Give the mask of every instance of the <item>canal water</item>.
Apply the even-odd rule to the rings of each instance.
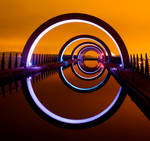
[[[7,85],[1,89],[0,102],[0,140],[52,140],[57,141],[64,140],[69,141],[86,140],[90,140],[96,141],[103,140],[107,141],[114,140],[118,141],[135,140],[148,140],[150,137],[150,122],[147,118],[135,104],[127,94],[126,98],[118,110],[108,119],[102,123],[95,126],[91,128],[76,130],[66,129],[58,127],[46,121],[37,114],[24,96],[28,94],[22,89],[22,84],[19,80],[18,82]],[[57,70],[52,70],[43,74],[36,75],[32,79],[32,85],[35,92],[38,98],[45,107],[50,110],[54,113],[62,117],[75,119],[86,118],[93,116],[103,111],[113,100],[117,94],[120,86],[116,80],[111,76],[107,83],[101,88],[89,93],[81,93],[73,90],[66,86],[62,80],[61,80]],[[81,80],[74,75],[70,67],[64,69],[64,74],[69,81],[76,86],[85,88],[97,85],[103,80],[107,72],[107,70],[102,77],[92,81]]]

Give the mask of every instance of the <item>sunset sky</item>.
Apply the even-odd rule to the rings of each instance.
[[[124,1],[116,0],[109,0],[105,1],[97,0],[77,0],[73,1],[65,0],[53,0],[55,1],[48,0],[44,0],[40,1],[36,0],[17,0],[9,1],[11,0],[0,1],[0,52],[5,51],[22,51],[25,44],[29,37],[36,28],[43,23],[49,19],[62,14],[69,13],[84,13],[92,15],[97,17],[105,21],[111,25],[120,35],[124,41],[128,49],[129,53],[143,53],[148,52],[150,55],[150,7],[149,9],[150,1],[148,0],[142,0],[144,1],[136,0],[132,0],[134,1],[128,0]],[[46,52],[52,49],[47,46],[40,51]],[[63,45],[64,41],[68,41],[67,34],[65,40],[62,39],[62,43],[57,45]],[[50,42],[57,43],[58,39],[54,38]],[[65,31],[61,32],[62,36],[66,31],[67,27],[65,27]],[[52,50],[57,50],[56,47]],[[57,34],[61,31],[59,30]],[[94,34],[94,30],[92,33]],[[47,44],[47,42],[44,43]]]

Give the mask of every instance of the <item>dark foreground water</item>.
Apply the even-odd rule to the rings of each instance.
[[[47,140],[62,141],[60,140],[72,141],[83,140],[98,141],[102,140],[107,141],[114,140],[119,141],[136,140],[141,140],[143,141],[150,140],[150,121],[146,117],[140,110],[132,101],[128,95],[126,97],[123,103],[117,112],[110,118],[104,122],[94,127],[86,129],[79,130],[75,130],[65,129],[58,127],[42,119],[32,108],[29,104],[24,95],[25,95],[21,87],[16,91],[14,82],[11,87],[12,91],[13,92],[9,92],[9,86],[5,86],[5,96],[0,95],[0,140]],[[56,71],[52,71],[52,72],[46,75],[40,76],[35,77],[32,83],[34,89],[40,101],[49,109],[53,112],[61,116],[68,118],[75,118],[73,119],[85,118],[97,114],[103,110],[111,103],[120,87],[118,83],[111,77],[104,87],[94,92],[88,93],[82,93],[76,92],[72,90],[64,85]],[[66,68],[64,72],[66,76],[70,81],[78,86],[86,87],[97,84],[100,80],[100,79],[90,82],[84,83],[73,76],[70,68]],[[20,87],[20,81],[16,84]]]

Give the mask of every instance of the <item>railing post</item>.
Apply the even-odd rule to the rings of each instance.
[[[133,72],[135,69],[135,62],[136,64],[135,58],[135,54],[133,54]]]
[[[149,76],[149,66],[147,52],[145,55],[145,75],[148,76]]]
[[[15,62],[14,67],[17,68],[18,66],[18,53],[16,53],[15,60]]]
[[[45,58],[46,60],[45,56],[46,56],[44,53],[44,65],[46,62]]]
[[[41,63],[42,65],[44,61],[43,60],[43,53],[41,56]]]
[[[23,66],[22,55],[21,53],[20,65],[21,68]]]
[[[49,55],[47,53],[47,63],[49,63]]]
[[[140,72],[144,74],[144,68],[143,64],[144,66],[143,61],[143,57],[141,53],[141,59],[140,57],[141,61],[141,67]]]
[[[133,65],[132,59],[132,55],[130,55],[130,66],[132,69],[132,63]]]
[[[41,62],[41,55],[39,53],[39,59],[38,64],[42,63]]]
[[[38,62],[38,54],[36,54],[36,63],[35,63],[37,66]]]
[[[139,58],[137,53],[136,65],[136,71],[139,72]]]
[[[3,51],[1,64],[1,69],[4,70],[5,68],[5,53]]]
[[[12,68],[12,54],[11,52],[9,56],[8,69],[10,69]]]
[[[50,57],[50,63],[52,63],[53,56],[49,55]]]
[[[47,53],[46,55],[46,64],[48,62]]]
[[[35,54],[33,54],[32,57],[32,65],[35,65]]]
[[[48,59],[48,64],[50,62],[50,58],[49,55],[47,55]]]

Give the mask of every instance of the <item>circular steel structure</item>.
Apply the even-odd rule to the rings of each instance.
[[[62,47],[59,53],[59,62],[63,62],[64,61],[63,57],[66,49],[73,43],[80,40],[85,39],[89,39],[95,41],[101,45],[102,46],[98,46],[99,49],[104,50],[107,52],[109,60],[111,59],[111,53],[109,49],[105,43],[101,40],[98,38],[94,36],[88,35],[80,35],[76,36],[68,40]],[[78,87],[69,82],[65,76],[63,72],[63,66],[62,66],[58,68],[59,75],[62,80],[66,85],[67,86],[72,89],[79,92],[92,92],[104,86],[104,85],[108,80],[110,76],[110,73],[108,73],[104,79],[98,84],[94,86],[87,88]],[[74,55],[77,49],[86,44],[84,43],[86,42],[84,42],[80,44],[75,47],[72,52],[71,55],[72,60],[74,59]],[[81,75],[77,74],[77,73],[74,69],[72,63],[72,68],[73,72],[77,75],[82,79],[86,79],[86,78],[85,77],[81,77]],[[95,77],[93,78],[90,79],[93,80],[95,79]],[[96,78],[98,77],[99,75],[96,77]],[[87,80],[91,80],[89,79],[87,79]],[[104,49],[101,48],[103,47]],[[103,74],[103,71],[102,72]]]
[[[22,55],[22,62],[25,68],[26,67],[30,67],[31,58],[34,50],[37,44],[44,35],[56,27],[64,24],[76,22],[77,23],[84,23],[92,25],[96,27],[104,32],[110,37],[117,47],[120,53],[122,65],[123,67],[127,67],[128,65],[128,54],[127,50],[123,41],[117,32],[108,24],[102,20],[96,17],[85,14],[77,13],[73,13],[69,14],[66,14],[58,16],[49,20],[43,24],[33,32],[33,33],[28,40],[24,48]],[[88,118],[82,119],[70,119],[59,116],[52,112],[48,109],[40,102],[35,93],[32,86],[31,79],[30,77],[26,79],[26,82],[23,82],[23,88],[26,92],[26,97],[28,97],[31,104],[34,108],[36,112],[37,110],[43,118],[53,123],[62,127],[75,128],[82,128],[92,126],[105,120],[109,118],[120,106],[123,101],[125,97],[123,88],[121,86],[115,98],[109,106],[104,110],[98,114]],[[60,62],[63,62],[63,57],[65,50],[68,47],[65,45],[63,45],[67,47],[63,47],[60,51]],[[62,72],[63,67],[60,67],[60,72]],[[91,90],[90,88],[89,91]]]
[[[30,65],[31,58],[34,50],[37,44],[44,35],[48,32],[56,27],[64,24],[76,22],[77,23],[84,23],[92,25],[96,27],[104,32],[110,37],[117,47],[119,51],[121,56],[122,66],[124,67],[128,67],[129,63],[129,56],[127,50],[123,41],[118,33],[108,24],[102,20],[98,18],[87,14],[77,13],[69,13],[71,14],[66,14],[55,17],[49,20],[43,24],[33,32],[33,33],[28,40],[24,48],[22,55],[22,62],[25,67],[29,67]],[[62,58],[61,59],[62,61]]]
[[[77,60],[79,60],[77,64],[78,64],[79,69],[83,72],[87,74],[92,74],[96,73],[100,70],[99,63],[96,68],[95,66],[95,70],[89,71],[84,70],[84,68],[82,68],[82,64],[84,60],[83,58],[84,54],[88,52],[89,51],[94,51],[98,54],[100,55],[102,52],[104,53],[101,49],[96,46],[86,46],[81,49],[80,50],[77,55]]]
[[[74,64],[73,62],[71,66],[72,70],[77,77],[84,80],[93,80],[99,78],[103,73],[105,69],[104,66],[100,65],[100,62],[98,62],[98,66],[90,72],[90,73],[83,68],[82,69],[81,63],[78,63],[82,61],[78,61],[77,64],[78,67],[80,71],[82,71],[84,73],[89,74],[93,74],[98,72],[98,74],[92,77],[88,77],[82,76],[78,73],[77,72],[74,68]],[[89,44],[86,46],[85,46],[81,49],[80,50],[77,55],[77,59],[81,58],[78,56],[78,55],[83,52],[85,48],[86,50],[90,47],[91,48],[92,46],[92,49],[95,48],[99,49],[96,51],[99,51],[100,54],[103,50],[100,46],[94,46],[98,44],[93,43],[93,44],[90,42],[84,42],[84,44],[81,44],[78,46],[77,47],[76,49],[77,49],[83,45]],[[72,53],[72,57],[74,54],[74,53]],[[75,52],[75,50],[73,51],[74,52]],[[107,78],[106,80],[108,80]]]

